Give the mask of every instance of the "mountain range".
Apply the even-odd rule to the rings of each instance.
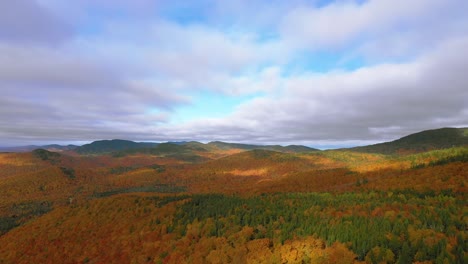
[[[250,144],[230,143],[219,141],[213,141],[205,144],[195,141],[169,142],[164,143],[146,142],[136,142],[128,140],[114,139],[112,140],[101,140],[80,146],[72,145],[63,146],[58,144],[39,146],[34,145],[26,146],[0,148],[0,152],[26,152],[40,148],[55,152],[66,151],[74,151],[79,154],[86,155],[96,155],[112,153],[118,155],[125,155],[138,153],[155,154],[186,154],[196,152],[225,151],[234,150],[244,151],[258,149],[275,151],[287,153],[295,153],[319,151],[319,149],[300,145],[290,145],[286,146],[276,145],[258,145]],[[438,129],[428,130],[412,134],[390,142],[386,142],[372,145],[348,148],[344,150],[367,153],[394,154],[397,153],[414,153],[460,146],[464,146],[468,145],[468,128],[442,128]]]

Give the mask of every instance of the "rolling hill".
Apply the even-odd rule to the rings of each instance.
[[[114,139],[112,140],[105,140],[95,141],[89,144],[86,144],[75,149],[76,152],[82,154],[101,154],[132,149],[145,148],[153,147],[158,145],[158,143],[139,143],[127,140]]]
[[[207,150],[196,145],[190,144],[161,143],[152,147],[134,148],[117,151],[113,152],[113,155],[117,157],[123,157],[129,155],[141,154],[146,155],[150,155],[162,157],[169,158],[185,162],[203,162],[209,159],[198,153],[199,152],[206,152]]]
[[[428,130],[412,134],[390,142],[381,143],[367,146],[351,148],[349,150],[368,153],[393,154],[398,153],[415,153],[427,151],[468,145],[468,128],[439,128],[441,129]]]
[[[233,143],[229,143],[218,141],[212,141],[214,142],[210,142],[206,145],[218,147],[217,148],[226,150],[231,149],[252,150],[257,149],[268,150],[281,152],[285,152],[296,153],[303,152],[320,151],[317,149],[308,147],[300,145],[291,145],[287,146],[273,145],[259,145],[245,144]]]
[[[268,150],[287,153],[294,153],[318,151],[317,149],[299,145],[279,146],[281,145],[258,145],[231,143],[217,141],[206,144],[195,141],[156,143],[141,143],[125,140],[113,139],[115,140],[107,140],[95,141],[89,144],[84,145],[75,149],[76,153],[88,155],[92,154],[96,155],[113,153],[114,155],[121,156],[129,155],[138,153],[142,154],[157,155],[165,155],[163,156],[173,155],[183,157],[190,159],[197,160],[194,156],[204,156],[199,153],[218,152],[225,152],[231,150],[244,151],[260,149],[261,150]],[[198,161],[204,161],[202,159]]]

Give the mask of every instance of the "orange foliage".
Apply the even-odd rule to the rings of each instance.
[[[91,201],[79,206],[62,206],[32,222],[15,229],[0,237],[0,262],[11,263],[74,263],[90,261],[97,263],[153,263],[159,260],[165,263],[297,263],[310,260],[314,263],[352,263],[356,256],[343,245],[338,242],[327,248],[322,240],[311,237],[286,241],[284,244],[275,244],[269,239],[253,239],[254,228],[244,227],[224,237],[208,236],[210,219],[203,225],[196,221],[189,225],[184,236],[179,237],[167,229],[173,220],[176,204],[183,201],[168,204],[160,208],[154,206],[153,196],[141,194],[131,195],[120,195]]]
[[[197,153],[213,160],[200,164],[188,164],[177,159],[142,155],[119,157],[105,156],[75,156],[64,153],[54,162],[41,160],[28,153],[14,153],[0,154],[0,217],[9,216],[9,208],[16,203],[36,201],[48,201],[53,203],[55,210],[8,232],[0,238],[0,263],[74,263],[90,261],[97,263],[187,263],[351,263],[355,262],[356,255],[343,244],[337,243],[327,247],[322,240],[313,237],[297,238],[280,244],[270,239],[254,239],[254,228],[246,226],[233,228],[225,237],[210,236],[216,222],[209,217],[203,224],[196,221],[188,225],[186,233],[179,237],[174,230],[175,202],[159,208],[154,205],[154,194],[142,193],[116,195],[101,199],[93,199],[93,195],[97,193],[134,187],[162,185],[183,186],[191,193],[220,193],[250,195],[279,192],[354,192],[378,190],[411,189],[420,191],[449,189],[461,193],[467,193],[468,168],[466,162],[454,162],[442,165],[410,169],[410,160],[392,158],[382,155],[333,151],[308,154],[288,154],[265,151],[240,153],[240,149],[214,152]],[[393,220],[412,210],[418,210],[416,205],[388,205],[368,210],[369,204],[357,204],[346,208],[324,208],[322,213],[338,218],[354,215],[381,217]],[[443,238],[443,234],[430,229],[418,230],[409,228],[407,240],[413,244],[435,245]],[[375,256],[381,256],[384,262],[396,261],[386,248],[374,247],[365,259],[369,260]],[[69,178],[61,168],[73,169],[76,177]],[[111,168],[128,167],[128,171],[113,173]],[[150,167],[156,164],[165,166],[163,172]],[[421,161],[426,164],[434,158],[422,156]],[[317,211],[311,208],[309,213]]]

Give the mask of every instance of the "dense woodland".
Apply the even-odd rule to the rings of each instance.
[[[136,145],[126,142],[130,149],[110,147],[117,151],[93,153],[68,150],[53,152],[44,149],[23,153],[0,153],[0,263],[360,263],[468,263],[468,206],[467,202],[468,148],[465,144],[436,148],[432,144],[429,152],[419,147],[410,150],[411,141],[406,140],[402,149],[377,153],[364,152],[360,149],[320,151],[295,146],[271,151],[272,146],[258,150],[250,145],[190,142],[178,145],[145,145],[139,150]]]

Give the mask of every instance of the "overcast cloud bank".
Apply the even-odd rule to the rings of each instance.
[[[460,0],[425,0],[403,1],[378,0],[360,1],[266,1],[186,1],[175,3],[144,0],[111,0],[65,2],[56,0],[18,0],[0,2],[0,145],[4,146],[59,142],[89,141],[114,138],[161,141],[174,140],[218,140],[257,143],[304,144],[309,146],[364,144],[393,139],[426,129],[453,126],[468,126],[468,19],[462,10],[468,10],[468,2]],[[224,116],[202,114],[183,122],[176,122],[179,108],[194,105],[196,93],[216,94],[224,98],[245,98]]]

